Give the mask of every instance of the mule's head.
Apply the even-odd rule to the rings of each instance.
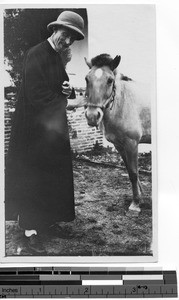
[[[86,97],[87,101],[85,114],[87,119],[88,125],[97,127],[101,121],[103,117],[104,111],[108,105],[112,98],[114,94],[115,84],[115,70],[119,64],[121,57],[117,56],[113,59],[107,54],[102,54],[95,57],[90,62],[85,59],[86,63],[90,69],[90,70],[86,77]]]

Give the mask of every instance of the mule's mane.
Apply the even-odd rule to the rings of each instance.
[[[94,66],[98,68],[100,68],[104,66],[106,66],[111,67],[112,61],[113,63],[113,59],[109,54],[103,53],[105,54],[101,54],[91,59],[91,63],[93,67]],[[131,81],[133,80],[129,77],[123,74],[120,74],[120,80],[127,81]],[[115,76],[117,73],[116,69],[114,72]]]
[[[123,74],[121,74],[121,80],[126,81],[132,81],[134,80],[129,77]]]
[[[96,67],[100,68],[104,66],[108,66],[110,67],[113,60],[113,58],[108,54],[102,54],[100,55],[99,55],[91,59],[92,66],[96,66]]]

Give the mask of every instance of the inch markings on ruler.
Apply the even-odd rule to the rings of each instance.
[[[40,296],[48,296],[52,297],[59,296],[66,298],[66,297],[83,296],[89,297],[102,296],[110,298],[122,296],[126,298],[131,297],[137,295],[139,298],[147,295],[148,298],[161,296],[162,297],[167,297],[170,295],[177,298],[177,293],[176,286],[170,287],[169,290],[167,286],[165,289],[160,286],[153,286],[139,287],[131,285],[131,286],[89,286],[64,286],[66,285],[58,286],[53,286],[33,286],[31,287],[27,286],[23,286],[20,290],[20,287],[12,288],[7,287],[2,289],[1,294],[3,299],[4,298],[12,297],[19,298],[24,296],[28,296],[29,298],[34,297],[36,298]]]
[[[176,271],[149,270],[140,269],[112,268],[89,268],[85,267],[80,268],[58,267],[39,267],[35,268],[0,268],[0,297],[3,298],[102,298],[140,298],[177,297],[177,280]]]

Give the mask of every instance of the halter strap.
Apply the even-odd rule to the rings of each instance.
[[[110,104],[112,104],[110,108],[111,110],[114,102],[114,101],[116,90],[115,83],[113,86],[112,92],[108,99],[106,100],[104,104],[100,105],[95,104],[91,103],[86,105],[86,107],[90,107],[99,108],[103,110],[103,111],[107,108],[108,108]]]

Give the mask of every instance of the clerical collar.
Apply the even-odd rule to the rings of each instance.
[[[55,46],[52,41],[50,37],[47,39],[53,49],[57,52],[55,48]]]

